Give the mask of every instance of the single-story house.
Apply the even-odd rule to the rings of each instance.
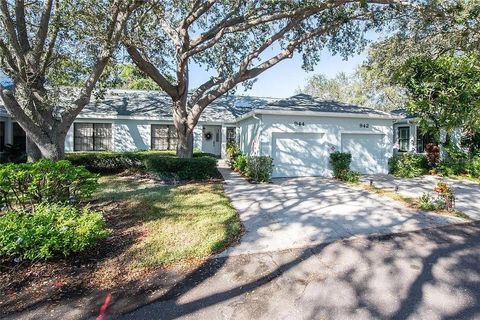
[[[329,153],[336,151],[350,152],[352,156],[352,169],[364,173],[388,173],[387,161],[395,151],[405,147],[404,122],[409,120],[402,115],[331,101],[326,101],[303,94],[299,94],[286,99],[278,99],[229,95],[218,99],[205,110],[194,132],[194,148],[224,157],[227,142],[236,141],[245,154],[271,156],[274,160],[274,177],[314,176],[327,176],[331,174],[329,166]],[[162,93],[146,91],[110,90],[100,99],[95,99],[81,112],[68,132],[65,143],[65,151],[98,151],[103,150],[124,151],[156,149],[161,150],[175,150],[176,136],[173,120],[170,98]],[[11,144],[25,145],[25,135],[18,124],[0,107],[0,145]],[[416,142],[416,138],[409,132],[407,140]],[[406,148],[411,151],[424,151],[417,148],[412,150],[413,143]]]

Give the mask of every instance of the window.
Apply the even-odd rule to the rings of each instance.
[[[74,123],[74,151],[100,151],[111,150],[112,131],[112,127],[110,123]]]
[[[402,152],[408,152],[410,147],[409,145],[410,143],[410,128],[408,127],[399,127],[398,130],[398,144],[399,148],[398,150]]]
[[[433,136],[427,133],[422,133],[421,129],[417,127],[417,143],[416,147],[417,149],[417,153],[424,153],[426,145],[431,143],[435,143]]]
[[[12,141],[12,145],[13,145],[19,148],[20,150],[25,151],[26,149],[26,134],[25,132],[18,123],[14,122],[13,124],[12,122],[12,136],[13,134]]]
[[[158,150],[176,150],[177,144],[177,136],[175,127],[171,125],[151,125],[151,149]]]
[[[234,127],[227,127],[226,135],[227,143],[235,143],[236,141],[236,128]]]
[[[0,122],[0,152],[2,152],[4,151],[5,141],[5,122]]]

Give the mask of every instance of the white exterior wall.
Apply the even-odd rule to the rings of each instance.
[[[274,157],[274,137],[278,137],[279,134],[284,135],[288,135],[288,133],[303,133],[299,136],[307,136],[304,134],[317,134],[321,137],[322,143],[329,152],[338,151],[342,151],[342,134],[349,134],[349,136],[361,136],[370,134],[372,135],[381,136],[381,143],[375,151],[375,156],[379,158],[384,159],[382,169],[375,173],[388,173],[387,160],[392,156],[393,148],[393,120],[389,119],[384,119],[337,117],[309,116],[273,115],[267,115],[263,114],[259,120],[251,118],[244,120],[240,123],[240,145],[243,152],[251,155],[255,154]],[[305,165],[314,165],[320,160],[314,157],[307,157],[301,161],[311,161]],[[294,151],[300,154],[309,151],[307,145],[307,148],[302,147]],[[361,125],[368,124],[368,128],[362,128]],[[255,149],[258,140],[258,153]],[[305,124],[303,125],[295,125],[295,122]]]
[[[259,140],[261,129],[262,122],[260,117],[255,118],[250,117],[239,122],[238,138],[240,149],[244,154],[251,155],[258,155],[259,151]]]
[[[173,125],[173,122],[163,121],[142,120],[130,119],[79,119],[74,122],[77,123],[112,123],[112,144],[113,151],[121,152],[122,151],[149,150],[151,147],[151,125],[154,124]],[[198,123],[194,130],[194,148],[198,150],[202,150],[202,145],[203,135],[202,131],[203,123]],[[70,152],[74,151],[73,124],[67,134],[65,141],[65,151]],[[224,152],[222,149],[222,155]]]

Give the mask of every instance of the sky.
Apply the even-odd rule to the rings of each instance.
[[[337,73],[344,72],[351,75],[366,59],[368,47],[360,54],[354,55],[345,60],[340,56],[331,54],[327,48],[322,51],[321,61],[316,66],[312,72],[307,72],[301,68],[302,62],[301,54],[297,53],[290,59],[283,60],[278,64],[260,75],[251,90],[245,91],[242,85],[238,87],[236,94],[264,97],[285,98],[294,95],[298,89],[304,87],[308,79],[314,75],[321,73],[329,78],[333,78]],[[190,85],[191,89],[196,88],[204,82],[208,80],[209,76],[200,66],[192,65],[190,68]],[[366,35],[367,40],[374,41],[385,36],[370,30]]]

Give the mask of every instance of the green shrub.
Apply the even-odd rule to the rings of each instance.
[[[149,150],[147,151],[123,152],[75,152],[66,154],[66,159],[72,162],[73,164],[85,166],[89,171],[104,174],[110,174],[122,172],[126,170],[141,170],[145,169],[145,161],[151,157],[156,157],[160,156],[167,157],[176,157],[176,151],[169,151]],[[194,157],[215,156],[206,153],[194,152]]]
[[[245,174],[249,177],[255,181],[260,182],[266,182],[270,181],[273,170],[273,159],[268,156],[251,156],[246,158]]]
[[[337,151],[330,154],[330,164],[332,168],[334,178],[339,179],[345,175],[345,172],[348,172],[350,169],[350,165],[352,157],[350,153],[346,153],[340,152]]]
[[[458,147],[455,145],[447,145],[443,148],[445,148],[446,156],[442,159],[437,168],[438,172],[445,176],[450,176],[459,175],[467,173],[467,169],[466,168],[468,160],[468,155]]]
[[[220,174],[216,166],[217,160],[216,158],[210,156],[206,156],[190,158],[183,158],[159,156],[153,156],[145,159],[144,161],[147,170],[155,172],[164,178],[170,179],[189,180],[203,180],[215,178],[219,178]]]
[[[48,258],[58,254],[66,256],[73,253],[82,251],[108,236],[109,232],[100,213],[85,209],[78,209],[70,205],[52,204],[39,204],[32,213],[21,211],[8,211],[0,217],[0,256],[14,257],[31,260]]]
[[[474,156],[476,157],[472,157],[466,164],[466,172],[470,175],[475,178],[480,178],[480,156]]]
[[[338,152],[338,151],[330,154],[330,164],[332,168],[334,178],[347,182],[355,183],[359,182],[360,178],[360,173],[350,170],[350,166],[352,157],[350,153]]]
[[[420,176],[424,174],[428,171],[428,162],[425,156],[418,154],[405,153],[403,154],[397,154],[390,158],[388,162],[389,168],[389,172],[394,175],[400,177],[411,178]]]
[[[424,193],[423,195],[419,197],[418,202],[419,207],[423,210],[430,211],[434,210],[439,209],[439,205],[433,197],[428,193]]]
[[[360,173],[359,173],[355,171],[349,170],[345,172],[344,173],[340,178],[340,180],[347,182],[354,183],[358,183],[360,180]]]
[[[242,173],[244,173],[246,172],[247,160],[247,156],[243,155],[244,154],[240,154],[236,156],[233,162],[233,169],[234,169]]]
[[[0,194],[3,204],[11,208],[15,205],[31,204],[42,202],[63,202],[71,200],[73,198],[78,199],[90,197],[96,189],[98,185],[98,179],[97,175],[91,173],[83,167],[75,166],[68,161],[64,160],[61,161],[42,160],[32,163],[8,164],[0,165]]]
[[[231,169],[234,169],[234,162],[236,157],[241,154],[240,148],[239,147],[237,143],[233,142],[228,142],[230,143],[227,143],[226,151],[227,159]]]

